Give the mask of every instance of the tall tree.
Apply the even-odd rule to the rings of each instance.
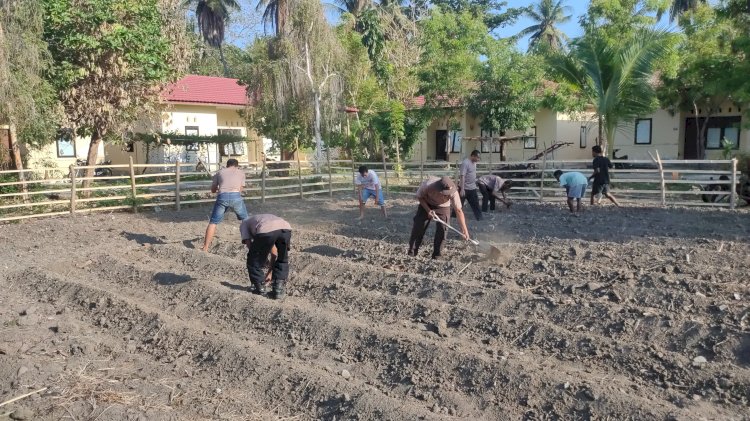
[[[738,78],[733,77],[742,66],[745,59],[734,49],[734,43],[741,35],[740,29],[733,21],[722,16],[708,5],[700,5],[693,11],[686,12],[679,20],[683,33],[682,40],[678,47],[679,67],[674,75],[664,75],[659,90],[659,96],[663,106],[684,111],[692,111],[697,118],[700,113],[703,117],[696,120],[695,148],[700,158],[705,158],[706,133],[711,117],[717,113],[720,106],[728,100],[737,100],[736,95],[739,91],[737,82]],[[741,79],[746,79],[746,73]]]
[[[572,42],[570,52],[566,55],[556,55],[551,58],[553,64],[561,78],[560,82],[566,83],[581,95],[587,98],[589,103],[594,107],[599,123],[599,145],[606,138],[608,152],[612,152],[618,124],[631,121],[638,117],[651,112],[658,107],[654,84],[654,76],[657,63],[673,45],[665,31],[641,30],[618,44],[612,44],[605,36],[595,28],[589,28],[584,36]]]
[[[569,38],[557,26],[567,22],[572,18],[570,7],[563,4],[563,0],[541,0],[532,6],[526,11],[526,16],[530,17],[535,23],[521,31],[518,35],[518,37],[530,36],[530,48],[535,47],[538,43],[543,43],[550,48],[554,50],[559,50]]]
[[[290,13],[293,9],[293,7],[289,5],[292,0],[259,0],[255,10],[263,12],[262,17],[264,28],[270,26],[277,36],[286,33],[287,23],[289,19]]]
[[[697,9],[700,4],[704,4],[707,2],[704,0],[672,0],[672,4],[670,6],[670,21],[674,21],[681,15],[691,10]]]
[[[229,77],[229,69],[223,51],[223,45],[225,38],[225,32],[229,19],[231,11],[236,11],[240,10],[240,4],[235,0],[186,0],[185,5],[195,5],[195,14],[197,19],[199,32],[200,32],[205,43],[219,51],[219,57],[224,69],[224,76]]]
[[[151,111],[157,112],[162,90],[166,83],[175,80],[186,69],[191,53],[179,0],[119,0],[115,2],[108,0],[44,0],[44,38],[47,42],[54,63],[49,73],[64,108],[69,125],[81,134],[88,133],[91,138],[87,159],[88,164],[93,165],[97,162],[98,148],[105,136],[119,137],[121,131]],[[92,168],[85,173],[87,178],[94,177]],[[91,183],[85,180],[84,187]]]
[[[475,90],[469,101],[469,110],[475,115],[481,117],[481,127],[486,130],[492,130],[498,132],[509,130],[524,130],[534,125],[534,114],[537,110],[542,98],[539,94],[543,71],[543,67],[539,56],[520,54],[508,40],[499,40],[491,42],[480,70]]]
[[[340,14],[347,13],[351,14],[356,18],[363,12],[367,9],[371,7],[373,4],[372,0],[335,0],[334,6]]]
[[[476,19],[481,19],[490,32],[503,27],[513,24],[528,8],[509,8],[506,1],[496,0],[432,0],[432,4],[444,12],[460,14],[466,12],[472,15]]]

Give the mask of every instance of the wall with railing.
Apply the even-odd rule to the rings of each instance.
[[[0,171],[0,221],[11,221],[39,217],[105,211],[128,210],[135,212],[144,209],[170,207],[180,210],[182,206],[214,202],[216,196],[210,193],[211,175],[208,169],[196,168],[195,163],[177,163],[170,164],[132,164],[107,166],[111,171],[101,171],[103,166],[35,169]],[[246,199],[263,201],[276,198],[327,195],[331,198],[335,192],[353,192],[356,170],[361,164],[379,173],[384,192],[389,197],[403,195],[412,196],[422,181],[429,176],[458,176],[458,163],[438,162],[409,163],[377,162],[353,162],[349,160],[333,160],[317,165],[313,162],[295,161],[239,163],[247,175],[245,193]],[[658,155],[651,160],[613,161],[616,168],[611,170],[612,192],[617,198],[626,202],[659,205],[724,207],[734,209],[740,198],[734,186],[738,186],[740,177],[736,160],[660,160]],[[478,163],[478,175],[493,173],[514,182],[509,196],[514,200],[543,202],[562,199],[564,191],[552,176],[555,170],[578,171],[591,175],[590,160],[543,160],[522,162]],[[99,169],[100,176],[84,177],[88,168]],[[109,175],[122,172],[126,175]]]

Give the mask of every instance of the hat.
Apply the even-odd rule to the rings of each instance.
[[[441,193],[447,196],[451,196],[455,193],[457,189],[455,184],[453,180],[448,176],[444,176],[436,183]]]

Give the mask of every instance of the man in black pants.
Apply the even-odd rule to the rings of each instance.
[[[410,238],[408,256],[417,256],[426,230],[433,218],[437,218],[449,224],[451,207],[455,210],[461,231],[465,240],[469,240],[469,235],[465,220],[460,198],[456,190],[455,182],[448,177],[439,178],[432,176],[423,182],[419,188],[416,195],[419,205],[415,216]],[[444,225],[436,222],[436,228],[432,258],[436,259],[441,256],[443,243],[446,237],[446,229]]]
[[[243,243],[248,247],[247,266],[250,280],[254,289],[252,293],[265,296],[264,283],[266,277],[263,270],[264,266],[271,252],[272,282],[273,288],[268,297],[279,300],[285,297],[285,288],[289,270],[288,252],[290,248],[291,232],[291,225],[281,218],[270,214],[257,214],[242,221],[240,228]],[[274,248],[276,249],[276,257],[273,253]]]
[[[476,220],[481,221],[482,219],[482,213],[479,202],[479,198],[476,184],[477,180],[477,172],[476,163],[480,161],[480,153],[477,149],[471,152],[470,156],[463,161],[460,166],[460,178],[458,183],[462,206],[466,198],[475,216]]]

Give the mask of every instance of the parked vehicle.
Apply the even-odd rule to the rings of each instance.
[[[112,176],[112,170],[107,166],[112,165],[111,159],[98,164],[94,171],[94,177],[105,177]],[[77,167],[87,166],[87,160],[77,159],[76,164]],[[85,176],[86,170],[84,169],[78,169],[76,173],[76,177],[81,177]]]

